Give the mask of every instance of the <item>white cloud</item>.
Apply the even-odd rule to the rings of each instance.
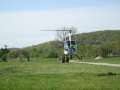
[[[112,29],[119,29],[120,27],[119,22],[120,24],[120,13],[118,9],[114,8],[78,8],[74,9],[68,9],[41,11],[26,11],[8,12],[0,12],[0,46],[2,46],[5,44],[9,45],[11,47],[20,47],[35,44],[49,40],[54,39],[55,33],[51,32],[40,32],[40,30],[55,29],[60,28],[64,26],[72,26],[70,25],[77,27],[79,32],[85,32],[97,30]]]

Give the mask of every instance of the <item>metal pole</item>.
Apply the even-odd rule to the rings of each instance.
[[[71,35],[71,29],[69,32],[69,36],[70,46],[70,50],[71,48],[71,40],[72,42]]]

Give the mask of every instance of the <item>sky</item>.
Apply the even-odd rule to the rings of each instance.
[[[4,45],[8,45],[8,47],[23,47],[35,45],[41,43],[48,41],[53,40],[56,38],[55,32],[46,32],[42,31],[42,32],[39,30],[54,30],[59,29],[63,27],[68,27],[73,26],[78,29],[77,30],[78,33],[82,33],[95,31],[104,30],[111,30],[120,29],[120,0],[0,0],[0,47],[3,47]]]

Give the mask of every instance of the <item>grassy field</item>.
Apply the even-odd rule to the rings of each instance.
[[[76,64],[72,63],[68,64],[62,64],[58,61],[55,59],[49,59],[34,58],[31,62],[23,61],[24,62],[11,60],[8,62],[0,62],[0,90],[120,90],[120,68],[116,67],[98,66],[94,65],[80,64]],[[116,58],[112,58],[112,60],[117,61]],[[111,62],[109,61],[103,60],[102,62]]]

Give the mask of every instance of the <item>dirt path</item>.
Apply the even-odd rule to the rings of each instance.
[[[70,60],[70,63],[74,63],[87,64],[99,65],[106,66],[111,66],[116,67],[120,67],[120,64],[114,64],[104,63],[100,63],[88,62],[84,62],[76,61],[72,60],[71,62]]]

